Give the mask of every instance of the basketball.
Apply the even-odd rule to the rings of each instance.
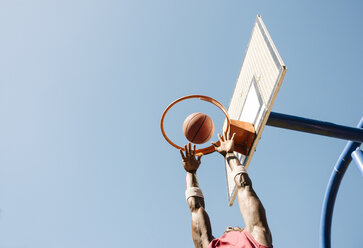
[[[213,136],[214,130],[214,124],[211,118],[207,115],[203,113],[193,113],[186,118],[183,124],[183,132],[185,137],[191,142],[197,144],[202,144],[208,141]]]

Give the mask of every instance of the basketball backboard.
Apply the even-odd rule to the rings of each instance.
[[[270,113],[274,102],[283,80],[286,71],[286,67],[279,54],[260,16],[257,16],[243,62],[230,103],[228,110],[229,115],[231,119],[245,121],[253,124],[256,132],[256,137],[247,156],[237,153],[236,154],[243,165],[248,168]],[[236,186],[227,162],[225,166],[226,170],[228,197],[229,205],[232,206],[236,196]]]

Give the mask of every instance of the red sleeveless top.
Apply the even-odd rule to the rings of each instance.
[[[270,247],[263,246],[258,243],[246,230],[241,231],[243,232],[237,231],[231,231],[225,234],[219,238],[215,239],[209,244],[208,248],[272,248],[272,246]]]

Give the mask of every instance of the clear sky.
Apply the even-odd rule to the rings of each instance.
[[[64,0],[20,1],[0,1],[0,236],[0,248],[159,247],[192,247],[189,210],[184,198],[185,176],[178,151],[170,146],[161,135],[159,124],[162,111],[173,99],[190,94],[204,94],[215,98],[227,107],[231,97],[256,16],[261,15],[288,69],[273,111],[327,121],[355,127],[363,114],[363,83],[362,79],[363,59],[363,5],[361,1],[174,1],[160,0],[120,1]],[[249,169],[256,190],[266,209],[275,247],[318,247],[320,218],[323,196],[334,165],[347,141],[266,127]],[[352,162],[341,184],[335,207],[332,232],[332,247],[362,247],[363,177]],[[203,157],[198,175],[215,236],[220,236],[227,226],[244,226],[237,204],[227,207],[226,184],[222,157],[216,153]],[[181,136],[181,124],[173,119],[168,124],[169,134],[179,140]],[[193,112],[200,103],[191,106],[181,104],[179,110]],[[212,116],[217,126],[221,124],[220,112]]]

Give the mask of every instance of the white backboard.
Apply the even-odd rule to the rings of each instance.
[[[257,16],[243,62],[230,103],[228,110],[229,115],[231,119],[240,120],[254,124],[256,132],[256,137],[248,155],[246,156],[236,153],[242,164],[247,168],[248,167],[267,121],[275,99],[282,83],[286,71],[286,67],[279,54],[260,16]],[[232,206],[236,196],[236,186],[232,177],[230,169],[226,162],[227,188],[229,205]]]

